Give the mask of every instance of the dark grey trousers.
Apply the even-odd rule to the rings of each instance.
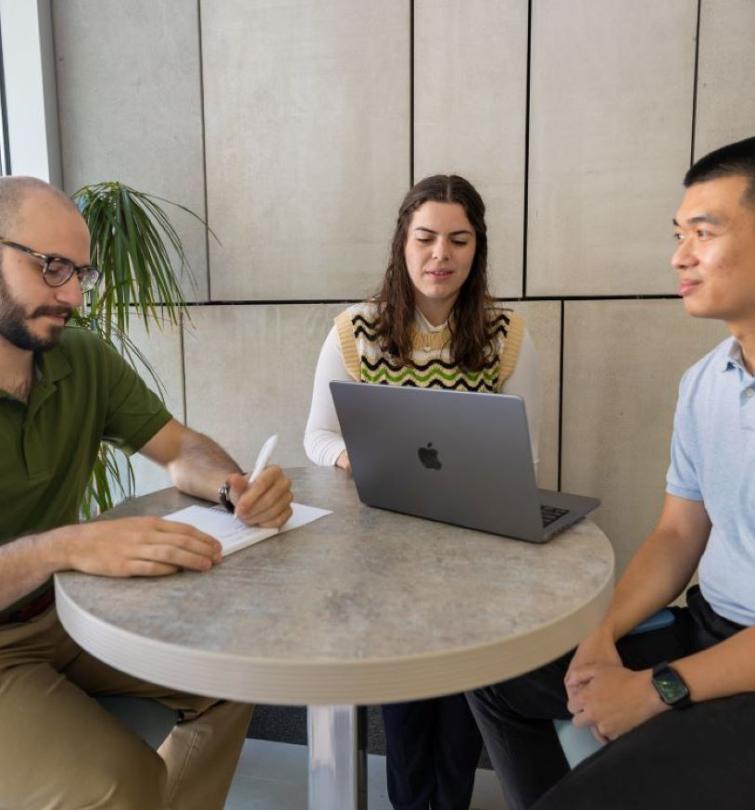
[[[386,762],[388,793],[393,810],[469,810],[476,770],[482,746],[480,734],[463,694],[457,694],[433,699],[382,706],[386,741]]]
[[[698,810],[752,810],[755,806],[755,692],[695,704],[687,709],[662,713],[606,746],[570,772],[551,721],[555,718],[569,719],[563,680],[571,658],[571,653],[533,672],[468,694],[468,699],[505,794],[509,810]],[[670,627],[621,639],[617,646],[625,666],[638,671],[709,647],[743,629],[715,614],[696,587],[688,592],[688,608],[674,608],[675,622]]]

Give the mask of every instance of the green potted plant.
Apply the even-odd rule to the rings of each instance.
[[[187,208],[154,195],[139,191],[117,181],[109,181],[81,187],[72,197],[88,225],[91,236],[91,260],[102,272],[102,278],[97,288],[87,294],[84,308],[71,320],[74,324],[90,329],[116,348],[135,367],[139,361],[146,369],[158,393],[164,397],[164,386],[153,368],[129,336],[130,318],[140,318],[147,329],[178,324],[182,314],[189,316],[180,282],[182,275],[189,274],[189,266],[180,237],[159,203],[167,203],[187,212],[204,224],[203,220]],[[103,442],[81,510],[87,520],[110,508],[120,499],[133,495],[135,482],[132,465],[124,453]]]

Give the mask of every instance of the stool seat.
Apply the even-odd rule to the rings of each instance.
[[[127,728],[139,736],[155,750],[159,747],[177,723],[179,713],[152,699],[118,695],[98,697],[98,701],[103,708],[116,718]]]
[[[602,745],[593,735],[589,728],[579,728],[574,726],[570,720],[554,720],[554,725],[569,766],[573,769],[582,761],[600,749]]]

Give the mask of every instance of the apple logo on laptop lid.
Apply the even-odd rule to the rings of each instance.
[[[442,468],[442,464],[438,456],[438,450],[432,447],[432,442],[428,442],[427,447],[420,447],[417,452],[422,465],[428,469],[440,470]]]

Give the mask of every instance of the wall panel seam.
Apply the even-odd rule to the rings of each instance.
[[[700,48],[701,22],[702,0],[697,0],[697,12],[695,42],[694,72],[693,81],[692,112],[691,142],[690,163],[690,167],[695,161],[695,148],[696,128],[699,76],[699,60]]]
[[[527,295],[527,243],[528,235],[529,175],[529,150],[530,128],[531,78],[532,15],[532,6],[533,0],[528,0],[527,39],[526,62],[524,140],[523,212],[522,259],[522,291],[525,299]]]
[[[559,352],[559,382],[558,405],[557,468],[557,490],[561,492],[562,484],[562,462],[563,440],[563,413],[564,391],[564,370],[565,350],[564,346],[565,330],[565,303],[562,299],[560,303],[560,329]]]
[[[205,251],[206,267],[207,295],[208,300],[212,300],[209,237],[210,239],[209,226],[208,193],[207,184],[207,157],[205,123],[204,63],[203,58],[201,0],[197,0],[197,36],[199,72],[200,110],[200,123],[202,146],[202,168],[203,186]]]
[[[410,20],[409,39],[410,52],[409,57],[409,167],[409,185],[413,187],[414,181],[415,127],[414,119],[415,115],[415,12],[415,0],[410,0],[409,7]]]
[[[186,376],[186,357],[185,350],[184,313],[180,313],[179,318],[179,341],[180,353],[181,375],[183,418],[184,424],[188,424],[188,406]]]

